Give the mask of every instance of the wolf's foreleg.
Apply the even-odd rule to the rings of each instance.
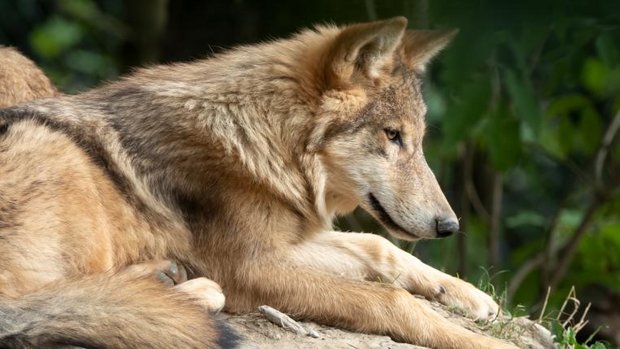
[[[378,235],[359,233],[326,232],[318,235],[308,242],[296,246],[292,256],[298,263],[344,277],[362,280],[376,281],[392,284],[403,288],[412,293],[421,295],[431,300],[435,300],[447,305],[457,307],[465,311],[467,315],[475,319],[493,319],[498,313],[499,307],[491,297],[467,282],[444,273],[425,264],[415,257],[397,247],[386,239]]]
[[[368,333],[387,334],[398,340],[436,348],[516,348],[497,339],[476,334],[454,324],[441,316],[431,308],[402,288],[392,285],[351,279],[334,275],[300,263],[296,256],[290,256],[294,249],[286,249],[290,252],[275,253],[268,259],[254,260],[237,270],[243,278],[243,282],[235,286],[230,284],[225,288],[228,301],[227,309],[233,312],[245,312],[255,310],[258,305],[266,304],[274,307],[294,317]]]

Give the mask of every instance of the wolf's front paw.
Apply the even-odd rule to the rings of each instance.
[[[493,320],[499,313],[499,306],[490,296],[469,283],[457,278],[452,277],[440,283],[435,292],[435,294],[432,298],[450,307],[455,307],[465,312],[467,316],[475,320]]]

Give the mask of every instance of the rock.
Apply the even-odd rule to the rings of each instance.
[[[314,330],[319,334],[319,338],[314,338],[310,336],[300,336],[284,329],[272,323],[259,313],[237,316],[226,316],[225,321],[240,334],[243,339],[239,349],[302,349],[317,348],[350,349],[425,349],[425,348],[408,344],[394,342],[390,337],[356,333],[312,323],[300,322],[304,327]]]
[[[319,334],[319,338],[298,335],[279,326],[269,321],[259,312],[245,315],[237,315],[221,314],[223,320],[239,333],[243,339],[239,349],[298,349],[321,348],[346,349],[426,349],[426,348],[409,344],[395,342],[391,338],[384,336],[357,333],[309,322],[298,322],[308,330],[312,330]],[[507,340],[514,343],[521,348],[534,349],[556,349],[551,333],[541,325],[524,317],[512,318],[502,317],[488,323],[478,323],[453,312],[438,303],[429,302],[432,307],[451,321],[475,332]]]

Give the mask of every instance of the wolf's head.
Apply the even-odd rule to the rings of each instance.
[[[383,21],[353,25],[339,29],[327,46],[321,59],[323,92],[314,130],[308,145],[309,149],[320,153],[328,174],[326,187],[327,205],[336,211],[346,212],[359,205],[381,222],[395,236],[403,239],[432,238],[449,236],[459,230],[458,219],[448,203],[424,157],[423,145],[426,107],[422,97],[419,77],[428,61],[450,41],[456,32],[424,31],[406,31],[406,18],[399,17]]]

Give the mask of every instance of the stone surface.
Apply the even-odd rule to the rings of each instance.
[[[321,348],[346,349],[426,349],[422,347],[409,344],[394,342],[390,337],[356,333],[306,322],[300,322],[305,328],[315,330],[321,337],[299,336],[270,322],[262,315],[258,313],[237,316],[223,314],[219,315],[244,338],[239,348],[244,349],[298,349]],[[500,338],[511,341],[521,348],[534,349],[555,349],[550,332],[540,325],[523,317],[515,318],[502,317],[491,323],[480,324],[449,311],[445,306],[429,302],[435,309],[451,321],[469,329],[475,332]]]

